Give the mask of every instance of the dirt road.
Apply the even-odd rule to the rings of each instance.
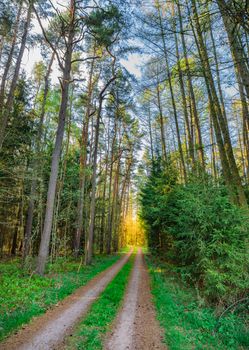
[[[129,253],[109,268],[90,281],[87,285],[80,288],[56,307],[46,312],[43,316],[36,318],[28,325],[2,343],[0,343],[0,349],[9,350],[49,350],[59,348],[66,336],[70,334],[74,325],[85,315],[89,307],[105,288],[107,285],[115,276],[128,260],[131,253]]]
[[[66,339],[73,332],[73,328],[84,316],[91,305],[128,260],[131,253],[129,253],[112,266],[89,282],[87,285],[80,288],[73,294],[67,298],[56,307],[46,312],[43,316],[35,318],[30,325],[25,326],[17,334],[10,337],[4,342],[0,344],[0,349],[7,350],[47,350],[62,349],[66,348]],[[105,350],[154,350],[152,349],[167,350],[162,341],[163,339],[161,330],[155,316],[155,311],[151,299],[149,280],[149,276],[141,249],[138,250],[135,261],[124,299],[122,307],[113,325],[112,332],[107,336],[105,344]]]
[[[135,262],[130,281],[127,290],[122,309],[120,311],[114,324],[113,331],[107,339],[106,342],[105,350],[154,350],[152,349],[166,350],[166,346],[164,346],[162,342],[163,338],[161,330],[155,316],[155,311],[152,303],[149,282],[149,277],[141,249],[139,249]]]

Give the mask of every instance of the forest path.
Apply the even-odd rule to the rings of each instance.
[[[127,289],[126,295],[121,309],[115,321],[113,330],[106,342],[105,350],[154,350],[152,349],[166,350],[166,346],[162,343],[163,335],[155,316],[155,311],[151,299],[149,276],[141,248],[139,249],[136,258],[131,277]]]
[[[65,299],[56,307],[48,311],[42,316],[35,318],[31,323],[24,327],[16,334],[10,337],[5,341],[0,344],[0,349],[9,350],[49,350],[59,348],[64,345],[63,344],[65,337],[71,333],[73,327],[86,313],[91,305],[125,264],[128,260],[132,252],[131,251],[106,270],[101,273],[84,286]]]

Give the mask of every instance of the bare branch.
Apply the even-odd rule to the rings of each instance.
[[[72,64],[76,62],[84,62],[88,60],[94,59],[101,58],[101,56],[91,56],[93,57],[89,57],[82,59],[84,58],[80,59],[82,58],[72,60],[71,62]]]

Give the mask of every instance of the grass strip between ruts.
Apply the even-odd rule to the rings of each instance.
[[[116,255],[114,256],[97,256],[94,260],[92,265],[86,266],[82,265],[78,271],[79,265],[79,261],[65,261],[59,260],[50,267],[50,275],[43,277],[26,273],[20,268],[20,261],[16,260],[6,263],[0,264],[0,340],[20,328],[23,324],[27,324],[33,317],[45,313],[47,309],[71,294],[78,288],[84,285],[98,274],[114,264],[121,257]]]
[[[157,315],[160,324],[165,331],[165,337],[167,346],[169,350],[200,350],[205,349],[212,350],[230,350],[249,349],[249,339],[245,324],[241,318],[236,315],[231,313],[227,315],[220,320],[219,327],[217,327],[217,322],[218,318],[215,314],[215,308],[207,305],[203,300],[199,300],[194,289],[183,285],[177,276],[173,275],[170,267],[166,264],[158,263],[153,259],[148,257],[146,258],[150,271],[153,299],[156,307]]]
[[[68,343],[67,350],[83,349],[86,350],[98,350],[102,349],[105,336],[110,329],[110,327],[117,314],[122,301],[129,278],[130,273],[134,262],[134,255],[133,253],[129,260],[119,272],[114,279],[110,282],[102,293],[97,301],[93,304],[88,313],[81,323],[77,327],[74,333],[70,338]]]

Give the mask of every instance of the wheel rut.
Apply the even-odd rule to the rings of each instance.
[[[149,276],[141,249],[139,249],[136,257],[134,266],[122,307],[115,321],[112,333],[107,337],[105,345],[105,350],[151,350],[156,349],[163,350],[167,349],[163,342],[163,333],[156,319],[154,307],[152,303],[150,289]]]

